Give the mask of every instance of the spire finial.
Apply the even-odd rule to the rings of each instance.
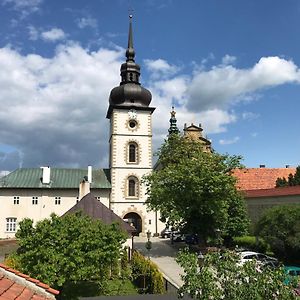
[[[133,41],[132,24],[132,20],[133,16],[131,13],[129,16],[129,28],[128,43],[128,47],[126,53],[127,61],[134,61],[135,53],[133,46]]]
[[[170,112],[171,116],[170,121],[170,127],[168,131],[169,133],[169,135],[174,133],[178,134],[179,132],[179,130],[176,123],[177,123],[177,121],[176,116],[175,118],[176,113],[174,109],[174,106],[172,106],[172,111]]]

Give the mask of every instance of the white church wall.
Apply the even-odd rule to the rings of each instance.
[[[78,189],[2,189],[0,199],[1,206],[0,213],[0,238],[13,238],[15,235],[14,225],[10,224],[7,231],[7,223],[12,223],[15,219],[17,224],[25,218],[29,218],[33,220],[35,225],[36,222],[50,217],[51,213],[54,213],[60,216],[62,215],[77,203]],[[100,190],[97,189],[92,192],[96,198],[97,196],[101,202],[107,206],[109,206],[109,190]]]

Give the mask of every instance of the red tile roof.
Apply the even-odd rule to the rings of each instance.
[[[291,196],[294,196],[299,195],[300,197],[300,187],[299,185],[297,186],[292,186],[267,189],[248,190],[242,191],[245,193],[245,197],[247,198],[270,197]]]
[[[38,300],[55,299],[55,295],[59,295],[59,291],[53,289],[49,286],[39,281],[6,266],[0,263],[0,299],[7,300]]]
[[[238,189],[243,190],[252,190],[267,189],[271,189],[275,187],[277,178],[282,177],[288,178],[289,174],[294,174],[296,170],[295,168],[246,168],[244,169],[238,169],[234,170],[233,174],[238,180],[237,185]]]

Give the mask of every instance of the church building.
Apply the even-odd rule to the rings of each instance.
[[[162,231],[164,224],[160,221],[158,212],[148,211],[146,203],[146,189],[142,182],[143,176],[152,172],[152,114],[156,108],[150,106],[152,97],[151,92],[140,85],[140,67],[135,61],[135,51],[133,46],[132,17],[130,16],[128,43],[126,54],[126,60],[121,66],[121,80],[120,85],[112,89],[109,98],[109,104],[106,116],[110,123],[109,136],[109,169],[95,169],[91,167],[84,169],[64,169],[48,167],[36,168],[20,168],[0,179],[0,238],[9,238],[14,236],[20,221],[26,217],[32,219],[36,222],[50,216],[52,212],[60,216],[77,204],[84,196],[90,192],[102,203],[119,216],[135,227],[137,233],[142,235],[149,231],[156,235]]]

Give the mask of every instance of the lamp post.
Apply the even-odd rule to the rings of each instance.
[[[151,236],[151,232],[148,230],[146,233],[147,237],[147,241],[145,246],[148,251],[148,259],[150,259],[150,251],[152,247],[152,242],[150,240]]]

